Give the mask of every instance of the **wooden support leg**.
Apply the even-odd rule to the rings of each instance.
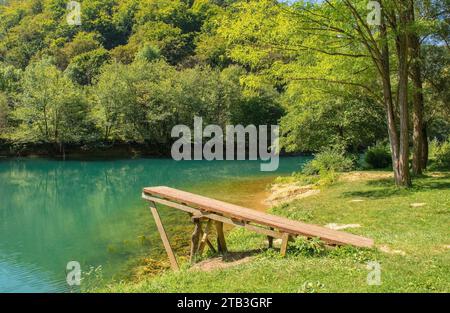
[[[225,253],[227,252],[227,248],[223,230],[223,223],[218,221],[216,221],[215,224],[217,233],[218,251],[220,253]]]
[[[213,245],[207,237],[206,242],[210,250],[214,253],[215,253],[217,252]]]
[[[204,248],[207,243],[210,248],[212,247],[212,245],[208,240],[208,236],[211,230],[211,226],[213,221],[210,219],[209,219],[205,228],[198,250],[199,255],[202,255]],[[213,251],[215,251],[215,250],[213,247]]]
[[[273,248],[273,237],[269,236],[267,236],[268,240],[268,244],[269,248]],[[271,226],[270,230],[274,230]]]
[[[168,255],[171,266],[171,267],[174,271],[178,271],[179,267],[174,253],[172,249],[169,241],[158,212],[156,206],[157,205],[153,202],[149,202],[149,205],[154,219],[158,230],[162,239],[165,250]]]
[[[199,218],[193,218],[194,226],[195,224],[193,235],[192,233],[191,240],[190,263],[194,264],[196,256],[199,246],[200,237],[202,232],[201,227],[201,222]]]
[[[283,233],[282,237],[282,241],[281,248],[280,252],[283,257],[286,255],[287,247],[288,247],[289,237],[290,237],[289,234],[285,233]]]

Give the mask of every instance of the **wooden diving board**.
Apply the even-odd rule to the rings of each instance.
[[[283,256],[286,252],[288,242],[292,237],[303,236],[310,238],[319,238],[326,243],[332,245],[350,245],[358,247],[373,247],[374,243],[372,239],[315,225],[308,224],[282,217],[258,211],[206,197],[164,186],[144,188],[142,198],[150,202],[153,215],[158,224],[159,216],[157,212],[155,203],[161,204],[181,210],[190,214],[195,225],[195,229],[192,236],[191,255],[191,261],[197,252],[201,251],[206,244],[213,249],[208,237],[213,220],[215,222],[218,238],[218,252],[226,252],[226,246],[225,239],[223,235],[223,223],[243,227],[256,232],[267,235],[269,239],[269,246],[274,238],[282,238],[281,252]],[[178,269],[173,260],[174,256],[168,243],[167,235],[163,234],[164,230],[161,223],[159,230],[174,269]],[[201,221],[207,221],[205,231],[202,230]]]

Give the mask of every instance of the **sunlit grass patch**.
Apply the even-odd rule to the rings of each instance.
[[[179,274],[169,271],[137,283],[123,283],[111,285],[101,291],[128,292],[449,292],[450,287],[450,235],[450,176],[444,172],[442,176],[430,175],[415,179],[414,187],[409,190],[395,188],[388,178],[382,178],[342,181],[323,189],[320,194],[278,206],[269,211],[275,214],[319,225],[331,223],[350,224],[361,224],[360,228],[350,228],[345,231],[373,238],[377,247],[373,249],[362,249],[351,247],[328,248],[316,239],[307,241],[301,238],[290,244],[287,257],[281,258],[277,249],[268,249],[265,237],[242,229],[235,229],[228,233],[227,238],[230,251],[255,251],[251,261],[234,267],[205,272],[193,271],[186,266]],[[378,262],[381,267],[381,285],[367,285],[367,262]],[[425,205],[413,207],[414,202]]]

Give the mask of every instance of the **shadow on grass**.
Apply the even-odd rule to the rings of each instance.
[[[251,250],[247,251],[228,252],[222,255],[218,254],[207,255],[204,259],[200,260],[194,264],[191,268],[195,269],[199,269],[205,271],[216,269],[222,269],[235,266],[249,262],[253,256],[261,253],[261,250]]]
[[[413,179],[413,187],[407,189],[395,187],[393,179],[387,178],[368,181],[363,187],[374,187],[370,190],[359,190],[342,193],[344,197],[359,197],[371,199],[381,199],[396,196],[406,196],[417,192],[429,190],[446,190],[450,189],[450,181],[442,181],[442,179],[449,179],[450,176],[437,177],[425,176],[419,178]]]
[[[229,251],[226,253],[222,255],[222,258],[223,262],[233,262],[253,256],[259,254],[261,254],[263,250],[261,249],[253,249],[255,250],[243,251],[237,251],[233,252]]]

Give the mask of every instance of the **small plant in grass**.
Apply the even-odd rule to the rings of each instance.
[[[278,250],[271,248],[269,249],[263,250],[262,253],[257,255],[256,257],[259,258],[279,259],[280,260],[284,259],[284,258],[280,253]]]
[[[339,246],[333,249],[329,252],[329,256],[335,258],[350,258],[356,263],[365,263],[374,259],[376,259],[376,255],[373,250],[358,248],[351,246],[345,245],[347,246]]]
[[[304,221],[312,221],[314,218],[314,216],[311,210],[294,210],[293,212],[288,215],[288,217],[295,220]]]
[[[289,245],[288,252],[292,255],[300,256],[300,255],[304,256],[313,257],[322,256],[326,254],[326,250],[324,242],[317,238],[308,239],[303,237],[297,237],[294,242]]]
[[[325,285],[323,284],[319,281],[315,282],[311,282],[307,281],[302,286],[299,291],[301,293],[316,293],[325,288]]]
[[[391,165],[392,161],[392,159],[391,154],[389,149],[386,145],[381,143],[377,143],[375,146],[369,147],[366,153],[364,158],[365,162],[369,165],[370,168],[377,169],[382,169],[386,168]]]

